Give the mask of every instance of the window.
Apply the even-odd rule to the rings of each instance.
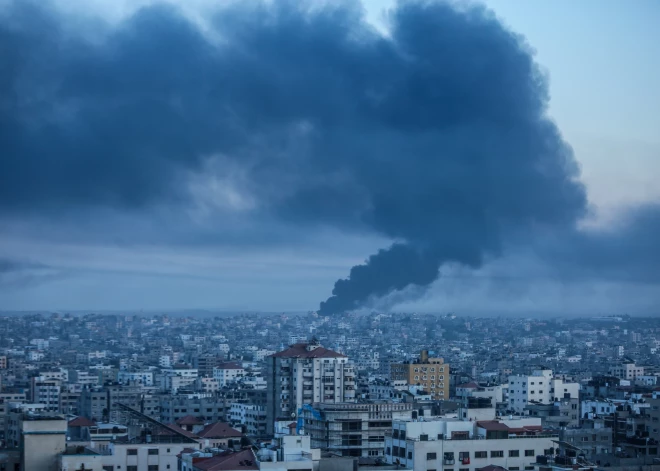
[[[159,467],[156,463],[156,465],[148,465],[148,471],[159,471]]]
[[[137,449],[127,449],[127,455],[136,455],[138,454]]]
[[[464,452],[459,452],[458,457],[460,461],[466,460],[470,458],[470,456],[469,452],[463,451]]]
[[[518,471],[521,469],[518,467],[508,467],[508,470],[511,471]]]
[[[533,471],[535,469],[534,466],[525,466],[525,470],[529,471]]]
[[[412,451],[408,451],[408,458],[409,460],[412,459]]]
[[[490,453],[491,458],[497,458],[505,456],[503,451],[491,451],[491,455]]]
[[[526,457],[531,456],[535,456],[535,451],[533,450],[525,450],[525,455]]]
[[[508,456],[511,457],[518,457],[520,456],[519,451],[520,450],[509,450]]]
[[[148,455],[157,455],[159,454],[159,450],[157,449],[148,449]]]
[[[475,458],[487,458],[487,452],[485,451],[479,451],[475,452]]]
[[[138,467],[136,466],[127,466],[127,471],[138,471]]]
[[[433,460],[437,459],[437,455],[434,451],[433,453],[427,453],[427,460]]]

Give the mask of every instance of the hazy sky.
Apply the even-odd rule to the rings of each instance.
[[[390,242],[394,237],[371,230],[344,230],[341,225],[288,224],[286,218],[277,221],[249,220],[232,216],[234,210],[250,209],[254,203],[245,194],[217,179],[212,169],[194,175],[198,181],[195,203],[181,208],[180,202],[159,201],[146,211],[128,208],[103,194],[103,204],[68,211],[20,204],[0,214],[0,310],[64,309],[147,309],[222,308],[264,310],[311,310],[330,295],[334,281],[347,276],[350,268]],[[618,1],[613,0],[549,1],[487,0],[486,5],[511,29],[525,37],[543,71],[549,75],[549,114],[572,147],[586,187],[591,212],[586,222],[609,230],[631,207],[660,203],[660,28],[660,3],[654,0]],[[546,267],[537,254],[512,250],[475,271],[453,266],[442,267],[443,275],[427,292],[388,296],[381,306],[440,311],[452,310],[541,311],[654,313],[660,299],[658,277],[599,279],[588,276],[567,278]],[[119,24],[132,14],[138,2],[109,0],[89,2],[59,1],[59,5],[93,39],[95,22]],[[381,29],[386,30],[389,1],[365,0],[368,18]],[[209,1],[185,1],[187,14],[197,19],[202,28]],[[0,131],[0,160],[12,152]],[[50,110],[66,119],[75,109],[55,106]],[[659,233],[644,233],[645,244]],[[13,2],[0,0],[0,11]],[[658,258],[658,249],[648,257]],[[615,242],[606,247],[622,248]]]

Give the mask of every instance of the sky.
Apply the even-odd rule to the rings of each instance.
[[[10,0],[0,0],[0,43],[25,53],[4,64],[7,100],[1,101],[0,166],[5,176],[0,197],[0,310],[159,310],[209,308],[264,310],[314,310],[333,293],[341,307],[470,312],[534,313],[539,312],[656,314],[660,299],[657,243],[660,163],[660,30],[660,5],[654,1],[485,1],[498,20],[462,2],[449,10],[397,8],[392,2],[365,0],[365,14],[374,31],[359,25],[354,7],[317,18],[314,30],[289,35],[256,20],[260,13],[239,8],[218,17],[208,1],[187,2],[182,10],[153,10],[139,17],[139,1],[55,2],[26,18]],[[453,183],[442,174],[462,178],[484,198],[466,202],[461,215],[425,200],[420,184],[436,202],[450,194],[463,201],[462,189],[442,192]],[[500,58],[491,86],[486,77],[464,86],[476,72],[472,59]],[[479,166],[488,148],[471,144],[482,137],[499,157],[499,166],[486,165],[486,177],[464,161],[474,155]],[[151,55],[176,63],[162,83],[140,59]],[[427,25],[419,11],[426,11],[451,33],[421,39],[414,34]],[[216,75],[231,84],[232,95],[210,98],[202,92]],[[282,22],[304,29],[288,2],[273,2]],[[429,94],[419,104],[415,93],[397,95],[390,88],[409,82]],[[519,174],[539,190],[524,186],[509,194],[507,178]],[[492,137],[502,121],[510,119],[512,140]],[[354,92],[357,88],[372,99],[356,112]],[[425,116],[425,104],[430,109],[456,106],[457,112]],[[176,20],[178,15],[201,31],[203,42]],[[547,82],[539,85],[527,58],[532,57]],[[562,162],[546,180],[537,166]],[[450,238],[434,221],[448,221],[458,235]],[[405,49],[421,59],[412,66],[397,53]],[[148,114],[129,106],[153,98]],[[437,166],[429,155],[440,148],[448,154]],[[50,34],[57,38],[55,51],[41,43]],[[464,217],[476,205],[484,220]],[[551,161],[535,161],[535,152],[551,154]],[[151,27],[161,44],[144,39]],[[6,25],[19,24],[28,34],[20,35]],[[222,126],[210,126],[221,108]],[[365,36],[354,50],[352,34]],[[156,101],[176,96],[165,108]],[[350,274],[352,283],[332,285]],[[149,122],[173,126],[171,133]],[[509,29],[522,43],[512,45]],[[164,2],[144,2],[149,10]],[[267,83],[253,77],[271,74]],[[131,146],[120,145],[130,135]]]

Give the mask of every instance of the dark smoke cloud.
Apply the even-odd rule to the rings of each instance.
[[[427,286],[437,278],[439,266],[450,261],[476,268],[488,257],[499,255],[510,240],[529,240],[529,233],[549,232],[582,243],[574,224],[587,213],[586,197],[571,150],[546,114],[548,95],[546,82],[523,39],[504,28],[483,6],[429,2],[403,2],[390,12],[391,35],[383,36],[366,23],[360,5],[351,1],[307,8],[295,1],[239,2],[212,15],[207,36],[174,8],[157,5],[145,8],[115,27],[79,28],[80,20],[64,17],[41,2],[16,1],[0,18],[0,212],[13,215],[27,212],[72,213],[85,208],[108,207],[136,211],[160,204],[191,205],[197,195],[193,180],[210,172],[252,203],[240,214],[254,220],[271,220],[299,227],[322,226],[376,233],[396,242],[352,269],[349,278],[337,281],[331,298],[320,307],[324,314],[358,307],[368,299],[411,286]]]

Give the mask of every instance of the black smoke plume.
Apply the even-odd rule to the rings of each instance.
[[[370,231],[390,238],[394,243],[351,270],[349,278],[339,281],[320,312],[329,313],[356,308],[368,300],[412,285],[427,286],[437,278],[439,266],[450,261],[477,268],[487,257],[500,255],[510,240],[529,240],[531,233],[550,233],[582,243],[574,226],[587,212],[587,199],[572,152],[547,114],[548,94],[546,78],[534,62],[532,51],[522,38],[507,29],[484,6],[424,1],[401,2],[389,12],[389,34],[383,34],[368,24],[358,2],[239,2],[209,15],[203,31],[175,8],[157,4],[142,9],[118,25],[91,24],[62,14],[41,1],[14,1],[0,15],[0,213],[42,212],[57,215],[101,206],[135,212],[157,204],[184,205],[193,198],[189,178],[212,170],[254,201],[245,217],[277,220],[296,227],[331,226],[350,231]]]

